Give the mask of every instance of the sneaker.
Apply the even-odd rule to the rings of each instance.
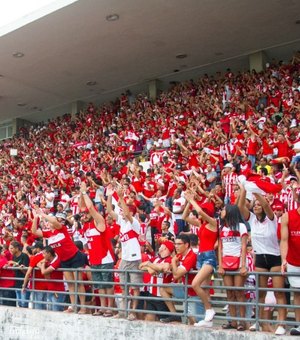
[[[222,309],[222,311],[227,312],[229,308],[228,304],[227,306],[226,304]]]
[[[286,333],[286,329],[282,326],[278,326],[275,332],[275,335],[285,335]]]
[[[261,328],[259,325],[257,329],[257,325],[255,324],[254,324],[249,327],[249,331],[253,331],[253,332],[257,330],[260,331],[261,329]]]
[[[177,316],[171,316],[169,317],[168,317],[160,319],[160,322],[164,323],[177,322],[181,322],[181,320],[182,322],[181,317]]]
[[[213,320],[214,315],[216,314],[214,310],[212,309],[207,309],[205,313],[205,316],[204,321],[208,322]]]
[[[213,323],[212,321],[208,321],[203,320],[199,321],[200,322],[194,324],[195,327],[200,327],[211,328],[213,327]]]
[[[290,330],[290,335],[292,335],[299,336],[300,334],[300,326],[293,328]]]

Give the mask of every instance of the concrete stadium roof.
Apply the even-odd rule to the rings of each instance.
[[[300,50],[300,1],[293,0],[159,0],[80,0],[0,37],[0,121],[21,117],[32,120],[43,120],[59,112],[70,112],[72,102],[79,100],[87,102],[92,101],[97,103],[118,95],[127,88],[140,91],[144,90],[148,80],[157,79],[167,83],[172,80],[182,80],[197,70],[202,72],[231,65],[244,69],[248,67],[248,54],[264,49],[269,58],[288,59],[295,51]],[[110,21],[108,16],[118,14],[118,20]]]

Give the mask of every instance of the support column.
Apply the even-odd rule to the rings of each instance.
[[[72,118],[75,117],[76,114],[80,112],[80,110],[84,109],[85,105],[86,104],[82,101],[78,101],[80,100],[73,102],[71,108],[71,114]]]
[[[148,87],[149,97],[151,101],[155,101],[157,97],[158,92],[160,88],[160,81],[156,79],[149,81]]]
[[[266,65],[267,59],[266,55],[264,51],[260,51],[249,55],[249,63],[250,71],[254,70],[253,69],[257,72],[260,72],[264,70]]]

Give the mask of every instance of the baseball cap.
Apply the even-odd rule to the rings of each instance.
[[[284,210],[284,205],[280,203],[278,203],[273,206],[272,207],[274,211],[277,210]]]
[[[39,248],[40,249],[44,249],[44,247],[43,242],[39,241],[37,241],[32,244],[31,249]]]
[[[174,251],[175,247],[173,242],[169,240],[167,240],[163,242],[162,245],[165,245],[168,250],[172,253]]]
[[[224,168],[233,168],[233,164],[229,163],[226,163],[224,166]]]
[[[66,215],[63,213],[58,213],[54,216],[57,218],[66,219]]]
[[[202,204],[201,203],[201,207],[204,212],[211,217],[214,217],[215,209],[214,204],[209,202],[207,202]]]

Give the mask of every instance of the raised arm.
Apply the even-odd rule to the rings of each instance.
[[[249,219],[250,215],[249,209],[246,206],[246,191],[244,187],[241,183],[237,182],[239,183],[237,183],[240,189],[240,194],[238,198],[237,205],[240,211],[240,212],[246,221]]]
[[[31,229],[32,233],[40,238],[44,237],[43,236],[43,235],[42,231],[38,229],[38,218],[39,218],[35,210],[32,211],[34,216],[32,223],[32,227]]]
[[[194,199],[193,195],[189,194],[187,194],[187,201],[191,203],[191,204],[201,217],[201,218],[209,223],[209,225],[214,232],[217,228],[217,221],[204,212],[203,210]]]
[[[112,195],[114,191],[113,190],[111,187],[111,185],[110,184],[107,188],[106,195],[107,193],[107,203],[106,201],[107,209],[107,213],[115,220],[119,219],[118,218],[118,215],[114,212],[112,204]]]
[[[92,201],[88,195],[86,191],[87,190],[86,183],[84,182],[81,183],[80,191],[80,195],[86,207],[93,218],[94,219],[96,228],[101,232],[104,232],[106,228],[106,226],[105,221],[103,217],[100,213],[96,211]]]
[[[260,194],[256,193],[253,193],[253,194],[257,200],[258,200],[267,216],[270,220],[273,220],[274,218],[274,213],[270,205],[266,199]]]
[[[124,196],[124,192],[123,188],[119,187],[119,190],[118,188],[117,193],[119,197],[119,201],[122,211],[123,209],[123,214],[129,221],[131,224],[133,221],[133,219],[130,211],[126,203],[125,204]]]
[[[186,221],[186,222],[190,224],[199,226],[200,224],[199,220],[198,219],[194,219],[189,217],[190,211],[191,203],[187,201],[186,207],[185,208],[183,212],[182,219]]]

